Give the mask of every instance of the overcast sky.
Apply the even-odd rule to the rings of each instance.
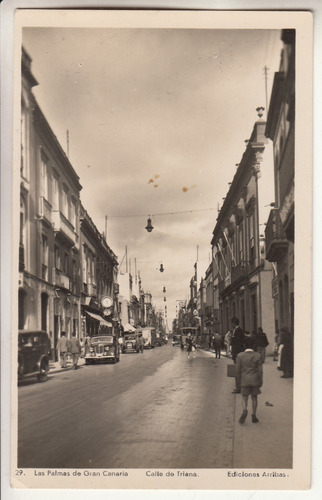
[[[33,89],[36,99],[63,148],[67,152],[66,130],[69,130],[69,158],[82,183],[81,200],[99,230],[105,231],[105,214],[108,218],[107,241],[121,263],[127,246],[133,275],[135,257],[144,290],[152,292],[154,305],[164,307],[162,288],[166,285],[169,328],[176,311],[176,300],[188,298],[189,284],[197,254],[202,275],[210,261],[212,232],[216,223],[217,209],[221,205],[245,148],[257,117],[256,106],[266,107],[264,67],[269,67],[267,84],[269,97],[274,73],[279,67],[281,46],[280,31],[265,30],[136,29],[24,28],[23,44],[32,59],[32,72],[40,84]],[[154,229],[150,234],[144,229],[150,214]],[[158,271],[161,261],[166,271],[162,274]],[[120,271],[125,271],[124,261]]]

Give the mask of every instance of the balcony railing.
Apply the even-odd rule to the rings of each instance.
[[[73,226],[60,211],[52,211],[52,221],[55,233],[67,243],[68,245],[73,246],[76,240]]]
[[[58,269],[54,268],[53,271],[53,282],[55,286],[69,290],[71,289],[71,281],[70,277]]]
[[[242,261],[236,265],[232,270],[231,275],[231,282],[234,283],[246,277],[248,273],[248,267],[246,262],[244,261]]]
[[[24,257],[24,246],[23,244],[19,244],[19,272],[25,271],[24,270],[25,266]]]
[[[87,287],[87,292],[89,296],[96,297],[97,295],[97,286],[94,284],[88,284]]]
[[[52,222],[52,208],[49,202],[42,196],[40,196],[39,199],[39,216],[44,219],[48,221],[49,224],[53,223]]]
[[[227,287],[231,285],[231,274],[228,274],[225,278],[220,281],[219,284],[218,289],[219,287],[219,293],[221,294]]]
[[[279,260],[280,256],[287,250],[288,244],[278,209],[271,209],[265,231],[266,247],[266,256],[267,260],[271,262],[275,262]]]

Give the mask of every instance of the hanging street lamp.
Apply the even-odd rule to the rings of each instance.
[[[148,218],[147,221],[147,226],[145,228],[149,233],[152,232],[153,228],[151,220],[151,218]]]
[[[159,271],[162,273],[164,272],[164,268],[162,262],[160,265]]]

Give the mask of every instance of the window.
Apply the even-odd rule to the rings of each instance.
[[[22,101],[21,118],[21,166],[20,168],[21,176],[28,179],[27,164],[27,144],[28,146],[27,137],[27,111],[25,107],[23,102]]]
[[[67,276],[68,274],[68,263],[69,257],[68,253],[65,252],[64,254],[63,271]]]
[[[58,211],[59,209],[59,184],[58,177],[57,179],[54,175],[53,180],[53,197],[52,195],[53,210]]]
[[[87,247],[83,246],[83,283],[87,284],[87,261],[86,248]]]
[[[61,269],[60,255],[60,251],[59,247],[55,245],[54,254],[54,258],[55,260],[54,265],[55,263],[55,268],[59,270]]]
[[[70,221],[76,231],[76,201],[73,199],[72,198],[71,205],[71,217]]]
[[[77,268],[76,261],[74,258],[72,261],[72,285],[74,293],[76,291],[77,281]]]
[[[238,242],[239,246],[238,250],[239,252],[238,254],[239,262],[240,264],[243,260],[243,228],[241,223],[238,228]]]
[[[48,278],[48,240],[46,236],[44,235],[42,235],[42,266],[41,277],[43,280],[47,280]]]
[[[41,162],[41,183],[40,190],[41,196],[43,196],[47,201],[48,199],[48,159],[43,156],[42,155]]]
[[[63,188],[62,195],[62,212],[64,216],[68,219],[68,193],[66,188]]]
[[[253,213],[249,215],[249,259],[250,261],[254,260],[256,256],[255,249],[254,229],[254,213]]]

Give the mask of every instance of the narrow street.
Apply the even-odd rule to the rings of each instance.
[[[226,377],[226,365],[232,361],[227,358],[215,359],[214,354],[208,351],[198,350],[194,359],[187,359],[187,353],[169,344],[162,347],[144,351],[144,354],[123,354],[120,363],[113,365],[82,366],[76,371],[70,370],[50,375],[46,383],[26,382],[18,388],[19,399],[18,466],[24,468],[210,468],[253,467],[286,467],[291,465],[292,431],[291,418],[292,412],[291,381],[282,381],[288,383],[289,401],[283,397],[279,403],[287,406],[283,411],[284,425],[275,409],[263,407],[259,412],[260,422],[257,427],[248,422],[241,429],[238,420],[241,405],[240,396],[233,395],[234,380]],[[252,438],[252,447],[258,448],[258,440],[263,439],[263,428],[275,423],[270,416],[275,414],[277,436],[270,434],[264,438],[267,443],[260,450],[260,459],[257,452],[247,455],[250,434]],[[283,454],[273,454],[277,439]]]

